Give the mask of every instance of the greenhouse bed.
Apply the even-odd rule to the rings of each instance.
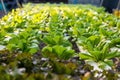
[[[88,5],[54,4],[27,4],[22,8],[18,8],[15,10],[13,10],[3,17],[0,21],[0,79],[3,80],[90,80],[115,80],[120,79],[120,57],[120,19],[112,14],[106,13],[104,8],[102,7],[99,8],[94,6]]]

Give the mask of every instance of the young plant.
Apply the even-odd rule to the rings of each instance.
[[[95,67],[96,66],[100,67],[99,68],[107,70],[112,68],[113,64],[112,58],[119,57],[120,56],[120,52],[116,51],[118,50],[112,51],[110,50],[111,46],[111,44],[114,42],[110,43],[105,41],[100,41],[100,38],[97,36],[93,36],[89,38],[88,38],[85,43],[81,44],[85,46],[83,47],[86,48],[86,52],[82,53],[79,54],[81,60],[82,59],[86,61],[86,62]],[[95,65],[90,64],[92,63],[90,62],[95,63],[98,65],[93,64]]]
[[[59,58],[61,60],[67,60],[73,56],[74,54],[74,50],[70,49],[69,47],[65,47],[60,45],[56,45],[51,47],[47,46],[42,49],[42,55],[45,57],[47,57],[51,59],[55,59]]]

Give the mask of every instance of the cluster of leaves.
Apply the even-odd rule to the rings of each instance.
[[[85,60],[85,63],[90,65],[94,68],[90,70],[94,73],[96,73],[93,71],[101,71],[99,72],[106,70],[113,70],[115,66],[113,66],[114,62],[113,61],[116,57],[119,58],[120,54],[120,22],[119,18],[118,18],[111,14],[104,12],[104,8],[98,8],[94,6],[88,5],[78,5],[52,4],[29,4],[24,6],[24,8],[20,9],[13,10],[5,16],[0,20],[0,49],[1,51],[6,50],[11,54],[11,53],[16,55],[15,53],[22,54],[34,55],[39,53],[42,57],[45,57],[50,59],[49,65],[53,67],[51,71],[55,71],[58,73],[73,74],[71,71],[76,69],[76,65],[70,63],[70,64],[63,65],[65,64],[58,62],[60,61],[69,60],[74,57],[79,57],[79,60]],[[69,67],[67,70],[68,65],[72,65],[75,67],[69,69]],[[33,65],[30,62],[31,66]],[[61,68],[58,67],[61,66]]]

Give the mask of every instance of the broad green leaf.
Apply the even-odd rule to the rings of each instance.
[[[105,59],[109,59],[117,57],[120,57],[120,52],[114,51],[116,52],[111,52],[106,55]]]
[[[94,57],[88,54],[84,53],[79,53],[80,60],[81,59],[87,60],[91,59],[91,61]]]
[[[106,70],[111,70],[111,66],[108,65],[112,64],[111,60],[110,62],[109,60],[108,63],[104,62],[99,62],[98,65],[101,69]]]
[[[70,49],[72,50],[68,50],[68,49],[64,51],[60,56],[61,59],[65,59],[66,60],[72,57],[73,57],[74,53],[75,54],[74,50]]]
[[[31,53],[32,54],[37,52],[39,50],[35,48],[31,48],[29,51],[29,53]]]
[[[59,56],[63,54],[66,49],[66,48],[62,46],[57,45],[53,47],[53,52],[57,54]]]
[[[105,63],[109,65],[111,67],[114,65],[112,60],[105,60]]]
[[[43,48],[42,51],[42,55],[46,57],[51,57],[49,56],[52,52],[52,47],[47,46]],[[54,53],[53,52],[53,54],[54,54]]]
[[[31,54],[36,53],[39,49],[39,48],[38,44],[34,43],[33,42],[29,48],[30,50],[29,51]]]

